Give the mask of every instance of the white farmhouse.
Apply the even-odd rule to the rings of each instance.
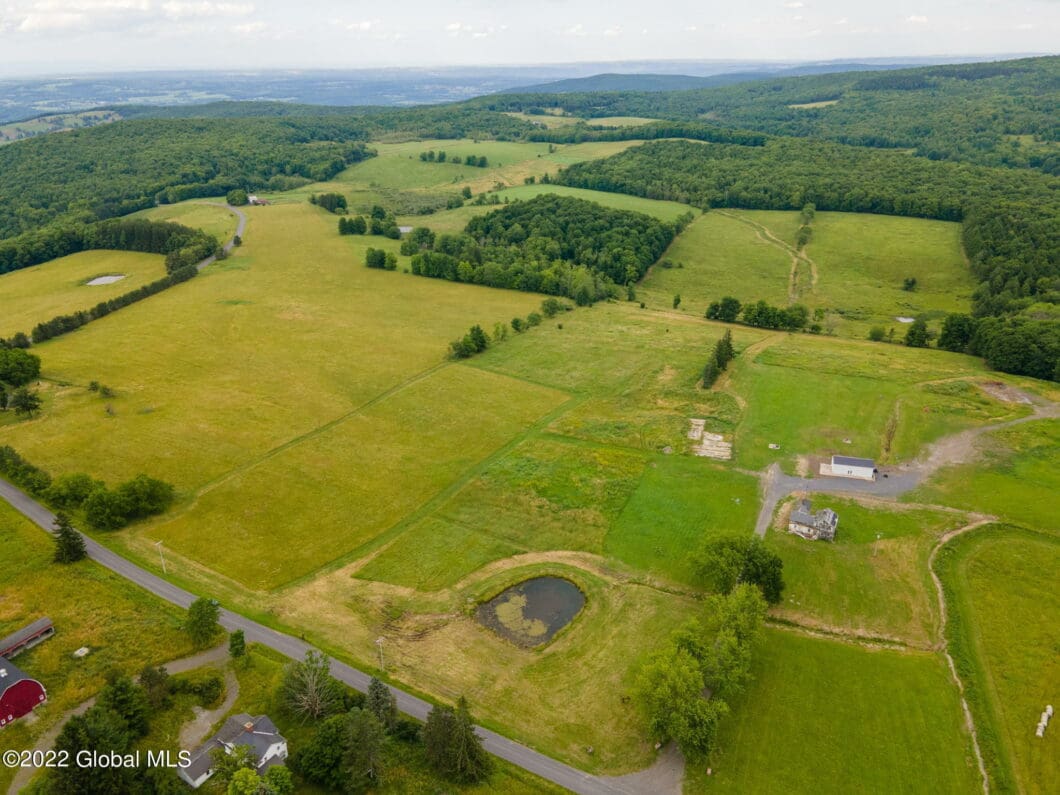
[[[833,455],[829,463],[821,463],[819,473],[823,476],[840,477],[872,481],[877,480],[878,470],[872,459]]]
[[[239,714],[229,718],[217,734],[194,752],[189,766],[178,770],[179,777],[196,790],[214,774],[213,750],[220,748],[230,755],[238,745],[249,746],[256,763],[256,770],[260,776],[271,766],[283,763],[287,756],[287,742],[267,716],[252,717],[247,714]]]

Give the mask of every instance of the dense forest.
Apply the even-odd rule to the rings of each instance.
[[[215,120],[130,121],[30,139],[0,148],[0,240],[59,221],[86,222],[118,216],[156,205],[203,196],[223,195],[232,188],[284,189],[327,178],[372,154],[362,141],[368,136],[355,122],[338,119],[223,119]]]
[[[958,160],[985,165],[1032,168],[1060,175],[1060,117],[1056,112],[1060,96],[1060,56],[1000,62],[924,67],[880,73],[853,72],[746,82],[730,86],[670,92],[629,92],[495,95],[472,100],[469,104],[493,110],[533,112],[542,108],[557,108],[578,117],[636,116],[680,120],[700,120],[778,135],[809,137],[862,146],[911,149],[918,155],[935,160]]]
[[[639,213],[608,208],[595,203],[569,197],[543,195],[524,201],[515,201],[501,209],[471,219],[462,235],[416,235],[422,250],[413,257],[412,272],[423,276],[571,297],[581,306],[618,294],[617,286],[636,282],[659,257],[691,215],[672,225]]]
[[[797,210],[809,201],[820,210],[863,212],[963,221],[963,242],[979,284],[974,297],[974,313],[979,316],[1002,316],[1020,312],[1039,302],[1060,303],[1060,238],[1057,234],[1057,220],[1060,216],[1060,179],[1022,171],[933,162],[896,153],[799,139],[773,139],[762,147],[702,144],[684,141],[651,142],[602,160],[576,164],[561,172],[556,180],[566,185],[686,202],[705,209],[720,207]],[[1021,337],[1035,337],[1042,361],[1031,367],[1008,356],[1000,369],[1026,373],[1053,372],[1050,323],[1021,324]]]

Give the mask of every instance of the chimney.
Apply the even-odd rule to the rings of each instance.
[[[254,723],[250,721],[249,721],[244,724],[244,729],[248,732],[252,732],[254,728]]]

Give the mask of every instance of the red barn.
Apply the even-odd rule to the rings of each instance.
[[[4,658],[0,658],[0,729],[27,714],[47,700],[46,692],[41,683],[30,677]]]

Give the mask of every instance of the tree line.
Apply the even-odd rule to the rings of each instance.
[[[761,133],[729,128],[702,122],[656,121],[641,125],[614,127],[605,127],[592,124],[591,120],[548,130],[541,130],[530,133],[527,137],[529,141],[563,144],[636,140],[652,140],[670,138],[684,138],[707,142],[735,144],[746,146],[763,146],[769,137]]]
[[[519,334],[542,324],[545,318],[553,318],[562,312],[571,311],[573,306],[549,296],[542,303],[540,312],[530,312],[526,318],[514,317],[508,325],[499,322],[494,325],[492,336],[488,334],[477,324],[473,326],[461,337],[451,342],[449,346],[449,357],[453,359],[466,359],[484,351],[492,344],[507,340],[509,326],[514,333]],[[558,327],[562,328],[561,322]]]
[[[424,162],[433,162],[442,163],[447,162],[458,165],[462,163],[474,167],[485,168],[489,166],[489,162],[487,156],[470,154],[463,157],[459,155],[449,155],[444,151],[427,150],[419,154],[419,159]]]
[[[413,256],[411,267],[413,274],[456,281],[570,297],[581,306],[618,294],[618,287],[638,280],[661,254],[692,215],[670,224],[640,213],[607,208],[585,200],[546,194],[526,201],[515,201],[497,210],[470,220],[462,235],[438,235],[430,247],[425,240],[421,252]]]
[[[0,474],[27,492],[52,506],[65,511],[82,511],[90,524],[98,530],[116,530],[135,520],[162,513],[172,504],[175,494],[173,486],[161,480],[141,474],[110,489],[101,481],[82,473],[72,473],[54,478],[47,472],[28,461],[8,445],[0,448]]]

